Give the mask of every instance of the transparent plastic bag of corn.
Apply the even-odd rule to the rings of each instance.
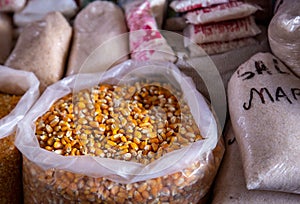
[[[103,73],[81,74],[68,77],[49,87],[20,124],[16,144],[23,154],[24,196],[25,203],[72,203],[76,202],[85,203],[159,203],[163,202],[178,203],[197,203],[205,197],[213,181],[223,155],[224,149],[215,119],[203,97],[196,89],[191,79],[183,75],[176,66],[170,63],[159,63],[127,61]]]

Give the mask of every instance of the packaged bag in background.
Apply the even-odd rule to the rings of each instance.
[[[246,38],[245,38],[228,41],[220,42],[215,42],[199,44],[197,46],[195,45],[191,45],[187,48],[189,48],[190,57],[195,57],[203,55],[202,49],[206,52],[204,53],[209,55],[218,54],[241,48],[247,46],[256,44],[257,42],[254,38],[250,37]],[[201,48],[201,49],[199,48],[200,46]]]
[[[200,44],[204,43],[215,42],[228,41],[242,38],[251,37],[255,36],[261,32],[261,31],[256,24],[253,16],[245,18],[236,20],[221,22],[215,24],[201,25],[193,25],[191,24],[186,27],[184,31],[184,36],[188,37],[192,42]],[[188,43],[185,43],[185,46],[188,47]]]
[[[0,65],[0,153],[0,203],[22,203],[22,176],[21,172],[22,164],[21,154],[15,146],[14,144],[15,138],[15,129],[18,123],[24,116],[39,96],[39,82],[33,73],[15,70]]]
[[[218,4],[227,3],[230,1],[228,0],[176,0],[171,2],[170,7],[174,9],[177,12],[184,12],[194,10],[200,8],[210,7],[210,6]]]
[[[0,0],[0,12],[15,12],[20,10],[25,6],[26,2],[26,0]]]
[[[72,33],[72,29],[64,17],[58,11],[53,13],[49,13],[42,21],[37,21],[26,27],[25,27],[20,36],[15,47],[5,63],[6,66],[17,69],[34,72],[40,82],[40,90],[42,91],[49,85],[59,80],[63,75],[70,42]]]
[[[276,12],[271,21],[269,25],[268,32],[269,41],[272,52],[283,62],[299,76],[300,76],[300,57],[299,59],[300,51],[300,16],[299,12],[300,6],[300,2],[298,1],[286,0],[282,0],[277,2]]]
[[[219,133],[215,119],[205,101],[196,89],[190,78],[183,75],[173,64],[165,63],[138,63],[131,61],[127,61],[103,73],[72,75],[50,86],[19,125],[16,144],[23,154],[24,158],[24,190],[25,202],[45,203],[54,202],[85,202],[138,203],[161,202],[186,203],[198,203],[207,193],[219,166],[224,150],[222,140]]]
[[[217,5],[215,6],[210,7],[188,12],[185,16],[186,19],[188,23],[195,24],[202,24],[213,23],[230,20],[243,18],[249,16],[257,11],[259,7],[248,3],[246,3],[239,1],[230,1],[232,2]]]
[[[159,30],[155,18],[152,13],[151,6],[156,0],[150,0],[148,1],[128,1],[124,2],[123,6],[125,11],[127,23],[128,27],[130,31],[129,36],[129,41],[131,54],[131,58],[135,60],[144,61],[150,60],[167,61],[172,62],[176,61],[176,57],[172,49],[168,44],[166,40]]]
[[[300,180],[299,175],[300,163],[298,156],[300,152],[299,148],[300,130],[299,120],[300,114],[300,79],[291,72],[280,60],[269,53],[257,53],[246,62],[240,66],[232,76],[228,84],[228,88],[229,110],[232,124],[241,152],[245,177],[248,189],[254,189],[295,193],[300,194]]]
[[[85,72],[100,72],[99,67],[104,67],[108,68],[115,64],[117,64],[128,59],[129,47],[128,42],[127,29],[124,15],[121,9],[113,3],[105,1],[97,1],[91,3],[80,12],[76,17],[74,23],[74,34],[71,51],[68,64],[68,69],[66,75],[70,75]],[[87,69],[81,69],[86,59],[91,55],[94,49],[97,54],[98,62],[96,66],[84,66],[84,68],[90,67]],[[95,50],[99,45],[102,48]]]
[[[44,0],[28,0],[28,2],[25,7],[24,9],[19,12],[16,12],[13,17],[14,21],[14,24],[20,27],[23,27],[31,23],[44,19],[47,14],[51,12],[55,12],[56,11],[61,13],[68,19],[72,18],[76,14],[77,10],[77,6],[75,1],[73,0],[63,0],[65,1],[57,0],[50,0],[52,1]]]

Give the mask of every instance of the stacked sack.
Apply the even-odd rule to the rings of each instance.
[[[258,10],[257,6],[239,1],[218,0],[210,1],[206,0],[190,1],[186,0],[184,1],[173,1],[170,5],[176,12],[186,12],[184,16],[189,24],[184,30],[184,36],[190,40],[185,39],[185,46],[189,49],[191,57],[202,55],[201,50],[198,46],[193,45],[194,43],[200,46],[208,54],[214,54],[221,53],[255,43],[255,39],[253,37],[257,35],[261,32],[256,24],[253,15]]]
[[[25,6],[26,1],[24,0],[0,0],[0,51],[0,64],[2,65],[8,57],[13,46],[13,28],[12,19],[10,13],[19,11],[20,10]]]

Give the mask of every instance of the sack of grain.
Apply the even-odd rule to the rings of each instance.
[[[22,178],[21,169],[22,165],[21,154],[14,145],[15,137],[15,130],[18,122],[21,120],[37,99],[39,95],[39,82],[33,73],[11,69],[0,65],[0,203],[22,203]]]
[[[125,11],[127,23],[128,27],[130,31],[129,36],[129,40],[131,56],[132,59],[140,61],[154,60],[161,61],[167,61],[172,62],[176,61],[176,57],[172,49],[168,44],[166,40],[159,30],[155,18],[152,14],[151,5],[154,2],[150,1],[129,1],[123,5]],[[158,1],[154,0],[152,1]]]
[[[230,20],[243,18],[249,16],[257,11],[259,7],[248,3],[246,3],[239,1],[230,1],[232,2],[217,5],[215,6],[210,7],[188,12],[189,13],[185,14],[185,18],[186,18],[188,23],[195,24],[202,24],[213,23]]]
[[[249,37],[247,38],[243,38],[229,41],[219,42],[214,42],[199,44],[193,44],[188,47],[190,55],[188,56],[193,57],[195,57],[203,55],[203,50],[204,52],[209,55],[218,54],[230,51],[231,50],[235,50],[246,46],[250,46],[258,43],[253,37]]]
[[[283,62],[290,68],[300,77],[300,37],[299,39],[300,33],[300,16],[299,12],[300,6],[300,1],[284,0],[278,5],[277,11],[271,21],[269,25],[268,32],[269,41],[272,52]]]
[[[40,81],[40,90],[42,91],[49,85],[59,80],[63,75],[65,66],[65,62],[67,57],[72,33],[72,29],[63,16],[58,11],[47,15],[44,20],[32,23],[32,24],[24,28],[20,36],[14,49],[5,63],[6,66],[17,69],[22,70],[30,71],[34,73]]]
[[[137,63],[133,61],[127,61],[103,73],[72,75],[50,86],[20,124],[16,144],[23,154],[24,158],[24,191],[25,202],[47,203],[52,202],[76,202],[143,203],[158,201],[163,202],[191,202],[196,203],[206,195],[215,175],[221,160],[224,150],[222,141],[218,131],[216,121],[203,97],[197,92],[191,79],[181,74],[179,70],[173,64],[165,63]]]
[[[278,59],[269,53],[258,53],[252,57],[246,62],[240,66],[232,76],[228,84],[228,88],[229,110],[233,127],[238,143],[240,147],[246,181],[248,189],[255,189],[296,193],[300,194],[300,179],[299,175],[300,163],[298,156],[300,153],[299,147],[300,131],[299,119],[300,115],[300,79],[296,76]]]
[[[71,19],[76,14],[77,10],[77,6],[75,0],[50,0],[52,1],[46,0],[28,0],[28,2],[23,10],[19,12],[14,13],[13,17],[14,21],[14,24],[20,27],[23,27],[31,23],[44,19],[47,14],[51,12],[59,12],[64,15],[67,19]]]
[[[252,203],[260,203],[283,204],[281,203],[293,204],[298,202],[300,198],[300,195],[294,194],[277,192],[269,191],[259,191],[247,190],[243,171],[243,167],[240,152],[231,123],[228,123],[228,128],[224,136],[226,151],[217,176],[215,181],[215,185],[213,189],[212,200],[212,204],[220,204],[218,203],[227,204]]]
[[[255,36],[261,32],[260,28],[256,24],[253,16],[252,16],[241,19],[228,21],[205,25],[193,25],[191,24],[186,27],[184,31],[184,36],[188,38],[195,43],[201,44],[205,43],[214,42],[220,42]],[[189,43],[185,42],[185,46],[188,47]]]
[[[74,34],[71,51],[68,64],[68,69],[66,75],[70,75],[80,73],[100,72],[99,67],[106,67],[107,69],[113,65],[128,59],[129,48],[128,41],[127,29],[124,15],[122,10],[116,5],[110,2],[102,1],[97,1],[92,3],[91,3],[80,12],[76,17],[74,23]],[[95,50],[98,59],[95,67],[84,66],[84,62]],[[99,47],[99,49],[95,49]]]
[[[194,10],[200,8],[210,7],[210,6],[218,4],[227,3],[230,1],[228,0],[175,0],[171,2],[170,7],[176,11],[177,12],[184,12]]]

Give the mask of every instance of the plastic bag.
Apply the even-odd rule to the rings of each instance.
[[[300,57],[299,59],[300,51],[300,15],[299,11],[300,7],[300,1],[284,0],[278,5],[277,11],[269,24],[268,33],[269,41],[272,52],[290,68],[300,77]]]
[[[68,69],[66,75],[70,75],[78,73],[87,72],[87,70],[80,70],[84,62],[91,53],[99,46],[102,48],[96,50],[99,51],[98,56],[101,56],[101,64],[98,64],[97,67],[109,67],[115,63],[116,64],[128,59],[128,54],[129,52],[127,35],[121,35],[127,32],[127,28],[124,15],[121,9],[113,3],[104,1],[98,1],[91,3],[76,16],[74,23],[74,34],[71,51],[68,64]],[[97,72],[97,70],[89,70],[89,72]],[[123,58],[119,59],[120,55]]]
[[[20,153],[14,145],[15,136],[14,135],[17,124],[23,117],[39,96],[39,89],[38,91],[39,82],[33,73],[14,70],[0,65],[0,93],[9,94],[23,95],[14,108],[8,115],[0,118],[0,148],[1,152],[0,159],[0,203],[22,203],[22,181],[21,168],[22,162]],[[7,108],[10,104],[0,104],[4,105],[0,108]]]
[[[2,11],[9,12],[13,12],[21,10],[24,6],[26,2],[26,0],[0,0],[0,12],[4,12]]]
[[[204,43],[215,42],[228,41],[242,38],[251,37],[255,36],[261,32],[261,31],[256,24],[253,16],[251,16],[246,18],[235,20],[228,21],[224,22],[220,22],[215,24],[201,25],[190,25],[184,29],[184,35],[194,42],[200,44]],[[189,43],[185,42],[185,45],[187,48]]]
[[[230,122],[228,122],[228,128],[224,136],[226,151],[217,176],[215,181],[215,185],[213,191],[212,200],[212,204],[228,204],[243,203],[246,201],[249,203],[266,203],[279,204],[283,203],[294,204],[299,202],[300,195],[277,192],[267,191],[250,191],[246,189],[245,176],[244,178],[243,167],[239,147],[234,135],[232,126]]]
[[[216,172],[224,151],[215,120],[202,96],[197,92],[190,78],[184,77],[174,65],[166,63],[138,63],[131,61],[127,61],[109,70],[105,73],[75,75],[66,78],[49,87],[19,125],[16,144],[25,157],[24,162],[24,177],[25,201],[48,202],[47,200],[64,202],[77,200],[94,202],[104,200],[108,202],[125,202],[144,203],[156,200],[180,202],[197,202],[206,194]],[[199,128],[204,139],[178,150],[168,153],[147,165],[134,162],[87,156],[76,157],[59,155],[40,148],[39,144],[35,135],[35,120],[49,109],[53,102],[72,91],[90,87],[101,82],[108,82],[112,84],[134,82],[141,78],[153,79],[178,86],[183,89],[184,97]],[[48,191],[49,184],[53,190]],[[83,193],[88,190],[87,194]]]
[[[151,5],[152,1],[133,1],[126,3],[123,5],[126,15],[127,24],[130,31],[129,36],[129,41],[131,54],[131,58],[135,60],[143,61],[152,60],[157,60],[174,62],[177,59],[172,49],[168,44],[166,40],[160,32],[154,17],[151,12]]]
[[[70,42],[72,33],[72,29],[63,16],[57,12],[50,13],[41,21],[35,22],[24,28],[20,36],[14,49],[5,63],[6,66],[21,70],[32,71],[37,76],[41,83],[40,90],[42,91],[49,85],[59,80],[63,75]]]
[[[58,11],[56,12],[60,12],[68,19],[72,18],[76,14],[77,8],[76,2],[73,0],[50,0],[52,1],[46,0],[28,0],[28,2],[26,6],[21,12],[15,13],[13,17],[14,19],[14,23],[18,26],[22,27],[27,25],[36,21],[42,20],[48,13]]]
[[[201,51],[198,47],[198,46],[202,48],[205,52],[205,53],[209,55],[223,53],[228,51],[233,50],[247,46],[252,45],[257,43],[257,42],[254,38],[248,37],[250,38],[245,38],[234,40],[222,42],[215,42],[200,44],[197,45],[199,46],[191,45],[188,48],[190,53],[189,57],[194,57],[203,55],[202,49]]]
[[[177,12],[184,12],[192,10],[199,8],[203,8],[212,6],[213,5],[224,3],[228,3],[230,1],[228,0],[176,0],[171,2],[170,7],[174,9]]]
[[[258,10],[258,7],[251,4],[246,3],[239,1],[233,1],[231,2],[222,4],[207,8],[205,8],[189,12],[185,15],[185,19],[186,18],[188,23],[195,24],[204,24],[218,22],[230,20],[243,18],[248,16],[254,13]]]
[[[246,62],[240,66],[232,76],[228,84],[229,111],[234,130],[241,152],[245,176],[248,189],[255,189],[296,193],[300,194],[300,180],[299,175],[300,163],[298,156],[300,152],[299,147],[300,125],[299,127],[300,107],[299,99],[300,91],[300,80],[279,60],[269,53],[258,53],[252,57]]]

